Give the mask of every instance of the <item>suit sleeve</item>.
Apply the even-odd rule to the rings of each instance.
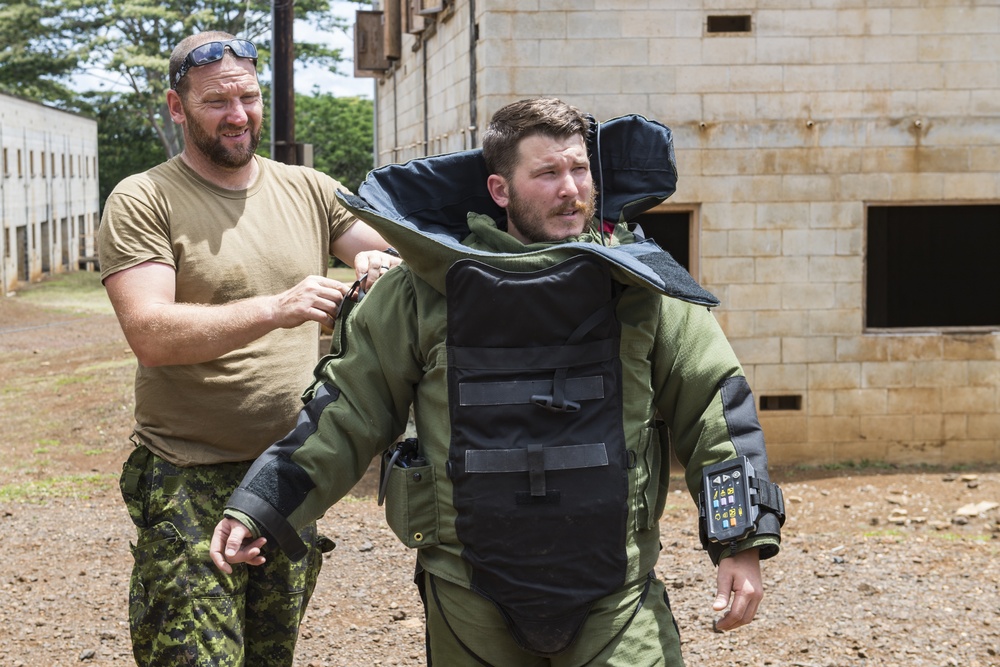
[[[728,341],[712,314],[706,308],[664,298],[661,302],[660,320],[654,345],[653,384],[657,408],[670,429],[671,443],[679,461],[684,465],[686,483],[690,494],[696,501],[701,490],[703,468],[716,462],[729,460],[741,455],[746,456],[762,481],[769,481],[765,443],[751,391],[742,369]],[[702,540],[713,561],[750,548],[760,548],[761,559],[776,556],[780,545],[780,521],[775,513],[762,510],[755,533],[728,548]]]
[[[292,559],[305,556],[305,547],[298,538],[298,529],[318,518],[349,491],[363,475],[373,457],[388,446],[405,430],[413,395],[422,367],[418,345],[418,321],[409,271],[398,267],[382,278],[340,326],[347,326],[338,348],[321,361],[315,372],[315,382],[305,394],[306,403],[293,430],[258,457],[226,506],[231,516],[248,515],[260,532],[276,542]]]

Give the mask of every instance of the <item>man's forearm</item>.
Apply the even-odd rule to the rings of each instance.
[[[149,307],[142,318],[130,321],[127,314],[120,319],[127,338],[140,363],[145,366],[182,365],[202,363],[216,359],[227,353],[240,348],[278,328],[270,302],[274,297],[256,297],[222,305],[173,303]]]

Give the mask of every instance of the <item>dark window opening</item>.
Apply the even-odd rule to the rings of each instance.
[[[995,252],[1000,245],[1000,205],[969,205],[965,206],[872,206],[868,208],[866,275],[866,326],[873,328],[956,327],[995,327],[1000,325],[1000,266]]]
[[[707,33],[715,33],[751,32],[752,23],[750,15],[711,15],[707,17]]]
[[[676,212],[649,213],[639,216],[636,220],[645,237],[654,239],[658,245],[665,250],[681,265],[687,270],[691,272],[690,255],[690,212]]]
[[[760,411],[787,410],[801,410],[802,402],[802,395],[764,395],[760,397]]]

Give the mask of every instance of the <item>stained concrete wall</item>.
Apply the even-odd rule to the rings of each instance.
[[[99,221],[99,202],[96,121],[15,97],[0,94],[0,149],[3,161],[0,187],[0,295],[16,289],[21,284],[39,279],[44,275],[93,266],[96,261],[94,234]]]
[[[691,211],[692,273],[723,300],[716,313],[741,359],[756,396],[798,396],[799,408],[761,412],[772,459],[784,463],[825,463],[866,460],[937,463],[996,461],[1000,454],[1000,338],[995,327],[963,332],[941,330],[890,332],[866,329],[864,312],[868,205],[1000,203],[1000,2],[924,0],[771,0],[662,2],[658,0],[476,0],[473,21],[468,0],[456,0],[423,36],[404,36],[402,58],[376,86],[380,164],[469,147],[494,110],[513,100],[540,95],[555,95],[604,119],[635,112],[666,123],[674,132],[680,179],[677,192],[662,209]],[[709,16],[749,15],[750,32],[709,33]]]

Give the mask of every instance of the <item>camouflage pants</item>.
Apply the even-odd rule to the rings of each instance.
[[[132,547],[134,562],[129,591],[129,618],[134,657],[139,665],[171,667],[216,666],[291,666],[299,625],[316,582],[322,561],[322,552],[332,548],[332,543],[316,534],[315,523],[303,531],[302,538],[311,547],[306,558],[294,563],[276,548],[265,547],[266,564],[256,567],[236,564],[232,576],[220,572],[209,559],[209,544],[215,525],[221,520],[224,505],[250,466],[250,462],[178,468],[139,445],[125,463],[120,484],[127,509],[137,528],[137,541]]]

